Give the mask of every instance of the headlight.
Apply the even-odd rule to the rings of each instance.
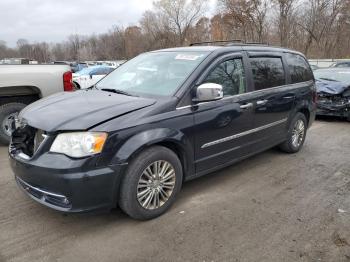
[[[71,133],[63,133],[58,135],[55,140],[50,149],[50,152],[60,153],[65,154],[71,157],[83,157],[100,153],[102,150],[107,137],[107,133],[97,132],[73,132]]]

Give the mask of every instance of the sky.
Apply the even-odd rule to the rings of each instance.
[[[106,32],[114,25],[128,26],[137,24],[143,13],[146,10],[152,9],[153,0],[0,0],[0,40],[6,41],[7,46],[14,47],[18,39],[22,38],[26,39],[30,42],[39,42],[43,41],[51,43],[64,41],[71,34],[89,35],[94,33],[99,34]],[[213,11],[216,0],[210,0],[210,8],[209,13]]]

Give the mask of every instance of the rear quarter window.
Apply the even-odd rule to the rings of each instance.
[[[254,81],[255,86],[255,90],[261,90],[274,87],[285,85],[286,82],[285,73],[282,60],[280,57],[257,57],[255,58],[250,58],[250,60]]]
[[[286,58],[288,66],[290,73],[292,83],[298,83],[313,80],[313,74],[311,69],[304,57],[301,56],[296,54],[286,53]]]

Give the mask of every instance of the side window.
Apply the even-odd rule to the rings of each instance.
[[[295,54],[287,53],[286,56],[287,61],[291,77],[292,83],[298,83],[308,81],[313,79],[313,74],[309,66],[303,57],[299,55]]]
[[[230,96],[243,93],[246,91],[245,82],[245,74],[242,59],[236,58],[238,59],[231,59],[221,63],[208,75],[204,82],[205,83],[214,83],[219,84],[223,86],[223,90],[224,96]]]
[[[250,58],[255,87],[255,90],[260,90],[264,89],[278,86],[285,85],[285,74],[283,66],[282,59],[275,57],[258,57],[254,58]]]

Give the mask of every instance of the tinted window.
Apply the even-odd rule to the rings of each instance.
[[[267,57],[258,57],[256,58],[252,58],[250,59],[253,75],[255,86],[255,90],[260,90],[273,87],[280,86],[285,84],[285,74],[281,58]]]
[[[313,79],[313,75],[309,66],[303,57],[299,55],[287,53],[286,56],[287,61],[291,77],[292,83],[296,83],[308,81]]]
[[[230,96],[243,93],[245,92],[245,75],[242,60],[240,59],[232,59],[221,63],[209,74],[204,83],[214,83],[222,85],[223,87],[224,96]]]

